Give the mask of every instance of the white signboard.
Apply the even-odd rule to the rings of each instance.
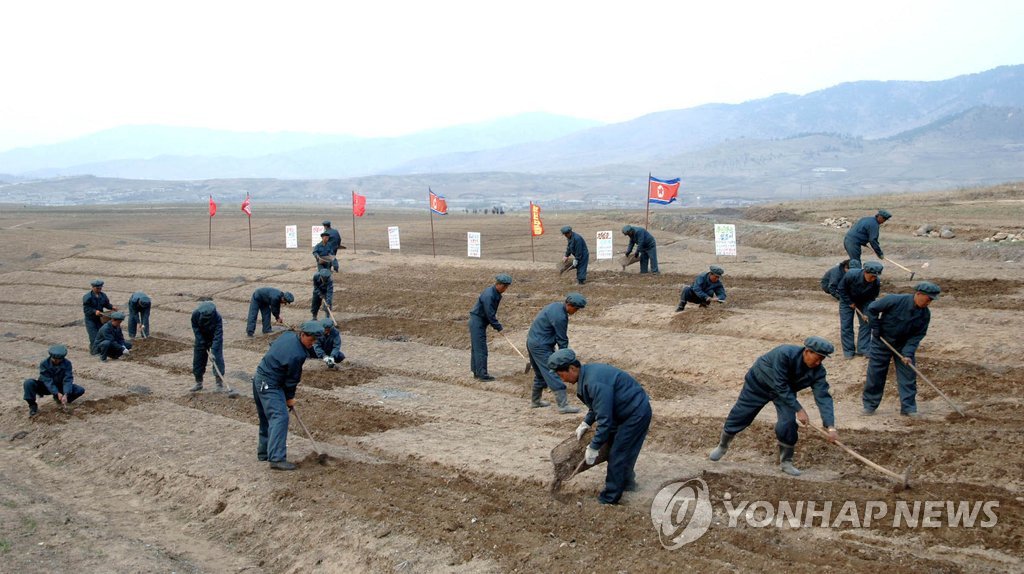
[[[321,242],[321,238],[320,234],[325,230],[325,227],[321,225],[315,225],[311,227],[312,243],[311,247],[314,247]]]
[[[286,248],[292,249],[293,248],[297,248],[297,225],[290,225],[286,227]]]
[[[481,236],[479,232],[467,232],[468,257],[472,257],[481,258]]]
[[[600,260],[613,258],[613,232],[609,230],[610,231],[599,231],[596,236],[597,254],[597,259]]]
[[[736,232],[735,225],[731,224],[715,224],[714,229],[716,255],[737,256]]]
[[[388,226],[388,232],[389,250],[400,250],[399,226]]]

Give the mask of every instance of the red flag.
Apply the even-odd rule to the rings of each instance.
[[[663,180],[649,176],[649,203],[653,203],[665,205],[669,204],[677,199],[677,196],[680,185],[680,179],[676,178],[668,180]]]
[[[209,215],[211,218],[215,215],[217,210],[217,206],[215,202],[212,200],[212,196],[210,196],[209,201]]]
[[[356,193],[353,190],[352,195],[352,204],[353,214],[357,217],[362,217],[365,213],[366,197]]]
[[[250,197],[247,194],[247,196],[241,205],[241,210],[245,213],[250,217],[252,213]]]
[[[540,216],[541,208],[537,205],[531,202],[530,205],[531,221],[532,235],[534,237],[543,235],[544,231],[543,224]]]
[[[448,211],[447,204],[445,198],[436,194],[428,188],[429,194],[430,210],[440,215],[446,215]]]

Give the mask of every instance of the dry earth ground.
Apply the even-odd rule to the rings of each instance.
[[[575,428],[581,417],[526,407],[530,376],[522,374],[523,362],[500,337],[491,341],[492,384],[474,381],[468,368],[467,311],[496,272],[509,271],[516,277],[499,310],[507,332],[520,348],[537,309],[576,288],[552,271],[565,246],[555,229],[569,223],[591,241],[596,231],[640,222],[641,213],[544,213],[549,233],[536,241],[533,263],[525,217],[452,215],[434,219],[438,256],[432,258],[427,213],[372,212],[358,222],[356,252],[345,212],[257,206],[250,253],[245,217],[224,207],[214,221],[214,249],[208,249],[206,207],[0,208],[0,351],[3,386],[0,410],[0,571],[9,572],[666,571],[1021,572],[1024,537],[1024,346],[1021,342],[1024,290],[1020,248],[977,243],[983,230],[1011,229],[1024,221],[1024,197],[1011,187],[992,190],[795,204],[768,211],[704,213],[667,208],[653,213],[663,274],[644,277],[605,261],[592,263],[587,307],[570,321],[570,341],[585,361],[609,362],[634,374],[653,397],[654,423],[637,467],[641,488],[616,508],[596,504],[604,466],[568,481],[558,497],[549,496],[550,450]],[[865,360],[827,360],[841,436],[849,445],[893,470],[913,465],[914,489],[895,493],[891,482],[804,430],[795,463],[806,473],[795,479],[780,474],[774,461],[773,409],[768,407],[719,464],[706,459],[751,362],[772,347],[818,334],[838,343],[836,304],[816,285],[824,270],[842,258],[841,232],[817,225],[825,216],[859,217],[883,205],[897,215],[882,230],[887,254],[944,286],[918,364],[971,415],[962,419],[920,381],[921,420],[900,418],[892,380],[878,417],[858,416]],[[288,323],[307,318],[312,268],[306,231],[326,214],[340,223],[346,246],[335,290],[347,361],[335,373],[308,361],[297,404],[330,464],[316,465],[310,443],[292,423],[288,454],[301,465],[295,473],[274,473],[255,460],[256,418],[248,380],[270,338],[246,339],[243,324],[250,293],[269,284],[296,292],[297,303],[283,312]],[[725,500],[870,502],[997,501],[998,524],[987,528],[892,528],[891,517],[866,527],[729,527]],[[141,342],[130,360],[100,363],[88,355],[79,299],[96,276],[117,306],[139,289],[154,298],[153,339]],[[699,475],[708,484],[716,517],[707,535],[677,551],[664,550],[650,518],[651,502],[663,484]],[[227,376],[241,398],[207,392],[192,396],[190,313],[201,297],[213,297],[225,319]],[[40,416],[30,420],[19,389],[53,342],[65,342],[86,395],[66,413],[43,400]],[[727,268],[728,306],[674,314],[680,286],[716,261]],[[740,257],[716,259],[709,229],[712,221],[738,223]],[[910,236],[923,221],[978,229],[949,241]],[[909,292],[908,275],[889,266],[883,276],[883,292]],[[465,258],[465,231],[483,231],[483,259]],[[402,227],[402,253],[387,252],[386,225]],[[300,250],[283,249],[285,224],[300,225]]]

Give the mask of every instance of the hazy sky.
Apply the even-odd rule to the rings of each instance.
[[[711,102],[735,103],[783,92],[802,94],[851,80],[936,80],[1024,62],[1024,1],[830,1],[747,2],[519,0],[515,2],[350,0],[323,2],[207,1],[6,1],[0,6],[2,69],[0,89],[0,149],[51,142],[126,124],[156,124],[250,131],[301,131],[387,136],[538,111],[616,122],[663,110],[684,108]]]

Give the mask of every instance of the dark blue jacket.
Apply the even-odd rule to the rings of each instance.
[[[269,287],[263,287],[255,290],[253,294],[253,299],[261,306],[270,305],[271,314],[276,318],[280,320],[280,313],[281,303],[283,299],[283,292],[275,288]]]
[[[340,351],[341,347],[341,338],[339,330],[335,327],[331,327],[315,340],[313,347],[313,351],[317,358],[322,359],[327,356],[332,354],[335,350]]]
[[[569,316],[564,303],[560,302],[555,302],[547,305],[537,314],[528,332],[527,344],[542,347],[552,347],[556,345],[559,349],[568,348],[567,331]]]
[[[129,313],[137,313],[142,310],[151,308],[151,299],[143,292],[139,291],[132,294],[127,305]]]
[[[880,225],[875,216],[868,216],[860,219],[851,228],[847,233],[846,237],[857,242],[858,245],[869,245],[879,258],[883,259],[883,253],[878,242],[880,230]]]
[[[191,323],[195,339],[195,345],[201,348],[211,348],[215,354],[219,354],[222,350],[223,342],[223,325],[222,318],[218,311],[214,310],[211,314],[205,316],[197,309],[191,314]]]
[[[913,358],[920,343],[926,335],[930,321],[930,310],[926,308],[917,308],[914,303],[914,294],[892,294],[879,299],[868,305],[866,313],[869,317],[872,333],[883,337],[905,357]]]
[[[327,294],[333,291],[333,277],[322,278],[318,272],[313,275],[313,285],[314,291],[318,292],[325,299]]]
[[[710,272],[705,272],[697,277],[691,285],[691,291],[701,299],[707,299],[708,297],[717,296],[717,299],[723,301],[727,298],[724,286],[721,280],[714,282],[709,279]]]
[[[486,321],[497,331],[502,331],[503,327],[497,319],[496,314],[502,298],[502,294],[497,291],[496,287],[492,285],[485,289],[478,298],[476,303],[469,314],[475,315]]]
[[[301,380],[303,363],[310,357],[310,351],[301,344],[298,333],[286,332],[273,342],[258,366],[256,372],[256,382],[267,382],[269,385],[283,389],[286,399],[292,399]]]
[[[84,295],[82,300],[84,316],[98,321],[98,317],[95,316],[95,312],[113,308],[106,294],[101,291],[97,296],[91,290]]]
[[[567,239],[567,247],[565,252],[565,256],[573,255],[577,260],[584,261],[589,257],[589,251],[586,243],[582,236],[575,232],[571,232],[571,236]]]
[[[581,365],[579,377],[577,381],[577,397],[590,408],[583,421],[590,425],[597,421],[597,427],[590,446],[595,449],[600,449],[607,441],[611,432],[628,419],[638,410],[649,403],[648,396],[640,384],[630,375],[624,371],[606,364],[592,363]]]
[[[838,300],[840,298],[838,290],[838,284],[845,274],[842,264],[838,264],[830,269],[821,277],[821,287],[824,292],[828,293]]]
[[[848,306],[852,303],[861,308],[866,304],[875,300],[879,296],[881,279],[877,276],[875,281],[870,283],[865,280],[863,269],[856,268],[848,271],[839,282],[838,291],[840,297],[840,301],[844,306]]]
[[[757,359],[746,375],[771,396],[773,400],[777,399],[783,404],[798,412],[803,409],[796,397],[796,393],[802,389],[811,388],[825,427],[834,427],[834,407],[824,366],[820,365],[813,369],[809,368],[803,360],[804,347],[797,345],[780,345]]]
[[[97,334],[95,341],[94,351],[99,348],[99,344],[105,341],[109,341],[112,347],[117,346],[123,347],[131,349],[133,343],[126,342],[123,336],[123,332],[120,326],[115,327],[113,320],[102,325]]]
[[[332,248],[329,240],[328,244],[319,243],[313,248],[312,253],[313,256],[318,265],[325,265],[319,261],[319,257],[331,256],[335,254],[336,249]]]
[[[327,246],[331,249],[331,254],[335,256],[340,246],[342,241],[340,232],[333,228],[325,228],[325,230],[329,235]]]
[[[57,396],[58,393],[67,395],[71,393],[73,382],[74,384],[73,367],[71,361],[66,358],[59,365],[55,364],[48,357],[39,364],[39,376],[38,380],[48,389],[53,396]]]
[[[626,250],[627,256],[633,249],[634,245],[636,245],[638,254],[642,251],[648,251],[656,248],[656,243],[654,237],[645,229],[634,226],[633,228],[633,232],[630,236],[629,234],[630,240]]]

